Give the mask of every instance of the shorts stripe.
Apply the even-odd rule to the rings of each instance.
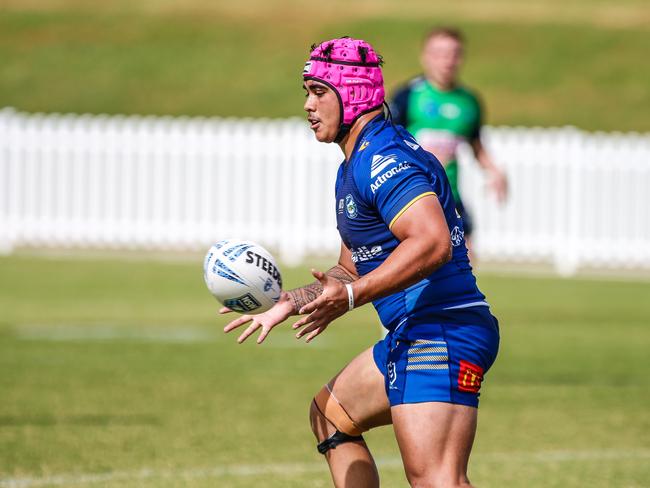
[[[447,344],[446,341],[441,341],[427,340],[420,339],[416,340],[411,343],[411,347],[422,347],[428,345],[443,345],[446,347]]]
[[[418,370],[424,370],[428,369],[435,370],[448,370],[449,368],[448,364],[446,363],[433,364],[429,363],[419,363],[415,364],[408,364],[405,371]]]
[[[447,353],[447,350],[448,351],[446,347],[425,347],[415,348],[411,347],[408,351],[409,355],[429,353]]]
[[[414,363],[430,362],[434,361],[441,362],[441,361],[448,362],[448,355],[425,355],[423,356],[411,356],[407,359],[409,364]]]

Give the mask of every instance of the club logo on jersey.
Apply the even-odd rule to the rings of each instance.
[[[360,152],[364,150],[370,143],[369,141],[363,141],[360,146],[357,152]]]
[[[352,195],[348,194],[345,198],[345,208],[346,214],[348,218],[353,219],[357,217],[358,213],[356,202],[354,200]]]
[[[377,177],[373,183],[371,183],[371,190],[373,194],[389,179],[401,172],[411,167],[411,164],[407,162],[401,162],[396,166],[390,169],[381,175]]]
[[[338,204],[337,214],[343,214],[344,210],[344,199],[339,199]]]
[[[367,246],[362,246],[352,251],[351,258],[354,263],[366,261],[370,260],[375,257],[381,255],[383,251],[382,247],[379,245],[375,245],[377,246],[372,246],[369,250]]]
[[[405,139],[404,141],[406,145],[408,145],[411,149],[416,150],[417,150],[421,147],[419,145],[415,143]]]
[[[386,156],[378,155],[374,155],[372,159],[371,168],[371,172],[370,177],[373,178],[378,174],[386,167],[391,164],[396,162],[396,155],[391,154]]]
[[[454,247],[458,247],[462,242],[464,238],[464,231],[462,230],[457,226],[455,226],[452,231],[450,235],[452,244]]]
[[[391,361],[387,365],[387,371],[389,383],[389,389],[398,389],[394,385],[397,376],[396,371],[395,363]]]
[[[478,393],[480,389],[483,378],[484,370],[479,366],[464,360],[460,360],[460,368],[458,378],[458,389],[461,391],[473,393]]]

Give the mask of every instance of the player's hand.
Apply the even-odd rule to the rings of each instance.
[[[495,167],[490,170],[487,176],[487,184],[499,203],[503,203],[506,201],[508,193],[508,188],[507,179],[504,172],[499,169]]]
[[[256,341],[259,345],[262,343],[273,328],[285,320],[294,313],[293,305],[287,293],[283,292],[279,300],[272,308],[265,312],[259,314],[249,315],[244,315],[232,321],[224,327],[224,332],[229,332],[251,321],[251,323],[240,335],[237,340],[238,343],[242,343],[252,334],[256,331],[261,328],[261,332]],[[220,314],[228,313],[232,311],[226,307],[219,309]]]
[[[308,343],[325,330],[332,321],[341,316],[348,311],[348,297],[346,288],[342,282],[319,271],[311,269],[313,276],[319,280],[323,287],[323,291],[320,296],[300,309],[299,314],[308,314],[293,325],[293,329],[298,329],[303,326],[308,325],[296,334],[296,338],[300,338],[307,334],[306,341]]]

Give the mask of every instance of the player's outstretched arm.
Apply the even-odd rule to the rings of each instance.
[[[259,329],[262,329],[256,343],[261,344],[273,328],[284,321],[293,314],[293,304],[287,292],[282,292],[279,300],[272,308],[265,312],[258,314],[249,314],[243,315],[227,324],[223,331],[227,333],[237,328],[250,322],[250,324],[240,335],[237,340],[238,343],[242,343],[251,335]],[[222,314],[232,312],[227,307],[223,307],[218,312]]]
[[[238,344],[244,342],[247,338],[258,330],[262,330],[257,340],[258,344],[262,343],[273,328],[286,320],[290,316],[299,314],[304,306],[320,296],[324,290],[324,285],[318,280],[310,284],[282,293],[279,301],[269,310],[263,313],[254,315],[246,314],[232,321],[224,327],[224,332],[229,332],[243,325],[250,323],[237,339]],[[357,279],[356,271],[352,262],[350,251],[342,245],[341,256],[337,265],[321,275],[342,286]],[[232,311],[227,307],[222,307],[218,313],[224,314]]]
[[[479,138],[478,138],[471,142],[471,146],[475,156],[480,165],[487,172],[487,182],[490,189],[496,197],[499,203],[503,203],[507,200],[508,192],[508,182],[505,173],[495,164]]]
[[[297,303],[299,307],[296,313],[303,314],[308,313],[309,315],[301,319],[294,324],[292,328],[297,329],[307,324],[309,324],[295,335],[299,339],[307,334],[306,341],[308,343],[325,330],[331,322],[349,310],[349,295],[346,287],[359,279],[354,262],[352,260],[352,252],[341,242],[341,250],[338,265],[325,273],[312,269],[312,274],[318,280],[310,285],[312,292],[317,290],[317,293],[301,294]],[[321,310],[315,314],[314,304],[320,304]]]
[[[341,242],[340,256],[338,264],[323,274],[344,284],[351,283],[359,278],[356,272],[356,269],[352,259],[350,250]],[[323,282],[315,275],[317,280],[312,283],[288,292],[294,306],[295,314],[300,314],[303,307],[312,302],[322,294],[324,290]]]
[[[452,252],[449,231],[442,208],[436,196],[430,195],[419,199],[408,208],[396,221],[390,229],[401,242],[390,255],[379,267],[350,284],[354,304],[358,306],[399,291],[419,281],[450,260]],[[294,329],[308,325],[298,333],[298,337],[310,333],[308,340],[319,334],[333,320],[347,311],[349,302],[348,293],[344,284],[334,282],[321,274],[313,273],[325,287],[324,292],[317,298],[302,308],[299,312],[309,314],[294,324]]]

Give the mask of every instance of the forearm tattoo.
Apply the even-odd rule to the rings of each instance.
[[[298,313],[301,308],[315,299],[323,293],[323,285],[317,280],[312,283],[299,288],[294,289],[287,292],[292,302],[295,313]],[[325,273],[325,274],[342,282],[343,283],[351,283],[359,277],[347,271],[342,265],[336,265]]]

